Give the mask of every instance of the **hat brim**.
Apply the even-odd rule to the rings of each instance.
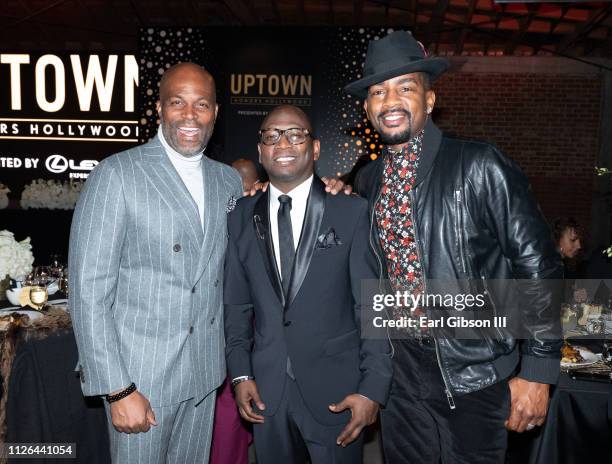
[[[450,65],[449,61],[444,58],[435,57],[433,58],[428,58],[370,75],[353,82],[344,87],[344,91],[349,94],[362,98],[366,98],[368,89],[370,86],[401,75],[416,72],[424,72],[428,74],[433,81],[447,70]]]

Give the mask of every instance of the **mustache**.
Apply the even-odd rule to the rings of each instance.
[[[381,119],[387,115],[393,113],[404,113],[409,120],[411,120],[412,115],[411,115],[410,111],[407,110],[402,108],[398,108],[394,109],[391,109],[381,112],[377,115],[377,119]]]
[[[172,128],[185,127],[197,128],[201,129],[205,126],[203,124],[195,123],[192,121],[174,121],[176,122],[171,122],[170,125]]]

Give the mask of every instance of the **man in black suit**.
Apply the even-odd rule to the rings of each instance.
[[[369,244],[367,202],[354,196],[332,196],[325,193],[325,185],[314,174],[314,161],[319,158],[320,142],[313,137],[310,120],[297,106],[276,107],[262,123],[258,147],[260,159],[270,178],[269,190],[240,200],[228,220],[229,240],[226,258],[224,298],[225,308],[226,355],[239,409],[243,418],[254,423],[254,436],[258,463],[299,463],[309,456],[312,463],[361,463],[362,429],[375,421],[379,406],[386,402],[392,373],[389,341],[361,339],[361,319],[372,313],[360,304],[361,280],[377,278],[378,267]]]

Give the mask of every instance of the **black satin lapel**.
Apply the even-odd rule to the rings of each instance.
[[[296,253],[288,295],[286,307],[291,304],[299,291],[306,275],[307,274],[319,231],[325,208],[325,186],[321,180],[315,176],[312,184],[305,215],[299,243]]]
[[[260,196],[255,205],[253,215],[253,225],[257,239],[257,243],[262,256],[266,271],[279,300],[284,306],[284,297],[273,248],[272,240],[272,236],[270,232],[269,209],[269,194],[266,192]]]

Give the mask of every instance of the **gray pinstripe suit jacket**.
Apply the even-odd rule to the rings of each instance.
[[[203,157],[204,201],[204,228],[201,223],[196,205],[156,136],[148,143],[107,158],[92,171],[81,194],[72,222],[69,254],[70,284],[70,308],[79,354],[82,388],[85,395],[102,395],[123,388],[133,381],[154,407],[174,404],[193,397],[199,400],[220,385],[225,376],[223,321],[223,262],[227,240],[226,209],[233,206],[232,196],[237,199],[242,195],[242,184],[238,173],[232,168]]]

